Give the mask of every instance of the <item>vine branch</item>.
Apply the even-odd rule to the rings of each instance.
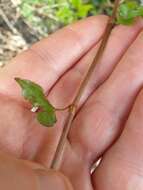
[[[78,107],[79,102],[84,91],[89,81],[97,63],[99,62],[102,57],[104,51],[106,46],[111,32],[113,27],[114,27],[117,11],[121,0],[115,0],[112,16],[109,19],[103,36],[101,44],[97,53],[85,76],[80,86],[76,96],[68,111],[68,115],[66,120],[64,126],[59,142],[53,159],[50,168],[53,169],[58,170],[60,166],[61,160],[63,156],[64,149],[67,138],[69,132],[74,118]]]

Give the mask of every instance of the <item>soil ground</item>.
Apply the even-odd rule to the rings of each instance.
[[[33,43],[39,39],[39,38],[31,29],[25,22],[23,18],[21,16],[17,7],[18,7],[19,0],[0,0],[0,65],[1,67],[8,63],[12,58],[20,52],[27,48]]]

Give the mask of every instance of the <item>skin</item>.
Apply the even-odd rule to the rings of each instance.
[[[89,18],[69,26],[53,34],[34,45],[28,50],[19,55],[9,64],[0,71],[0,146],[1,150],[0,157],[0,183],[3,190],[12,189],[10,190],[25,189],[29,190],[33,189],[40,190],[53,189],[69,190],[73,189],[78,190],[139,190],[143,189],[143,152],[142,148],[143,140],[142,136],[143,110],[142,108],[143,96],[142,86],[143,82],[143,21],[139,20],[132,26],[118,26],[113,30],[105,52],[103,58],[97,66],[85,91],[80,102],[80,108],[74,120],[73,125],[68,138],[60,170],[59,172],[48,170],[56,148],[67,112],[57,112],[58,122],[54,128],[45,128],[38,123],[35,118],[35,114],[29,111],[30,105],[24,100],[20,94],[21,90],[14,80],[14,76],[28,79],[39,83],[44,89],[47,94],[49,100],[57,107],[65,107],[71,102],[75,95],[79,85],[89,65],[93,59],[98,48],[108,18],[105,16],[98,16]],[[90,174],[91,168],[101,155],[102,160],[97,169]]]

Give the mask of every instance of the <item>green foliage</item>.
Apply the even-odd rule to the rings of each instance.
[[[83,3],[83,1],[81,0],[70,0],[70,1],[69,5],[67,2],[67,6],[63,7],[56,12],[56,15],[60,22],[62,22],[64,24],[69,24],[69,23],[79,19],[82,18],[86,17],[88,14],[89,13],[93,10],[94,10],[94,6],[90,3]]]
[[[120,5],[120,6],[117,18],[117,23],[122,24],[132,24],[134,21],[136,17],[138,17],[143,16],[143,6],[141,6],[139,2],[131,0],[129,1],[127,1]]]
[[[91,15],[104,14],[111,15],[114,3],[114,1],[112,0],[21,0],[21,4],[19,6],[19,10],[22,17],[24,17],[25,22],[31,27],[32,33],[39,37],[48,36],[46,35],[52,32],[63,26],[73,22]],[[134,21],[136,17],[141,16],[143,16],[143,1],[141,0],[122,0],[122,4],[120,6],[117,17],[117,24],[130,24]],[[142,5],[141,7],[141,3],[142,1]]]
[[[107,0],[21,0],[21,3],[19,7],[21,15],[25,18],[25,21],[41,35],[44,36],[48,33],[50,33],[54,31],[58,28],[80,19],[84,18],[91,15],[95,15],[99,13],[107,12],[107,13],[111,12],[111,8],[109,4],[109,7],[108,4]]]
[[[39,111],[37,113],[37,118],[40,123],[45,126],[53,126],[56,122],[56,118],[55,109],[46,98],[44,94],[44,92],[42,88],[37,84],[31,81],[18,78],[15,78],[15,79],[19,85],[20,85],[22,89],[22,93],[23,97],[31,103],[33,107],[38,107],[39,109]]]
[[[37,32],[38,32],[40,36],[46,36],[48,32],[49,33],[50,33],[63,26],[75,21],[86,17],[91,15],[102,14],[106,14],[111,15],[113,6],[113,1],[109,0],[21,0],[21,2],[20,7],[19,5],[21,15],[25,18],[25,22],[26,22]],[[133,22],[135,17],[139,16],[143,16],[143,6],[140,5],[140,1],[138,0],[124,0],[124,1],[120,7],[117,18],[117,23],[125,24],[129,24]]]

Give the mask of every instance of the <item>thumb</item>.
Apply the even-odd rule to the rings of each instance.
[[[0,152],[0,189],[7,190],[11,189],[12,190],[39,190],[73,190],[71,185],[69,181],[64,175],[59,172],[58,172],[51,170],[47,170],[45,169],[40,165],[33,162],[17,159],[9,155]]]

